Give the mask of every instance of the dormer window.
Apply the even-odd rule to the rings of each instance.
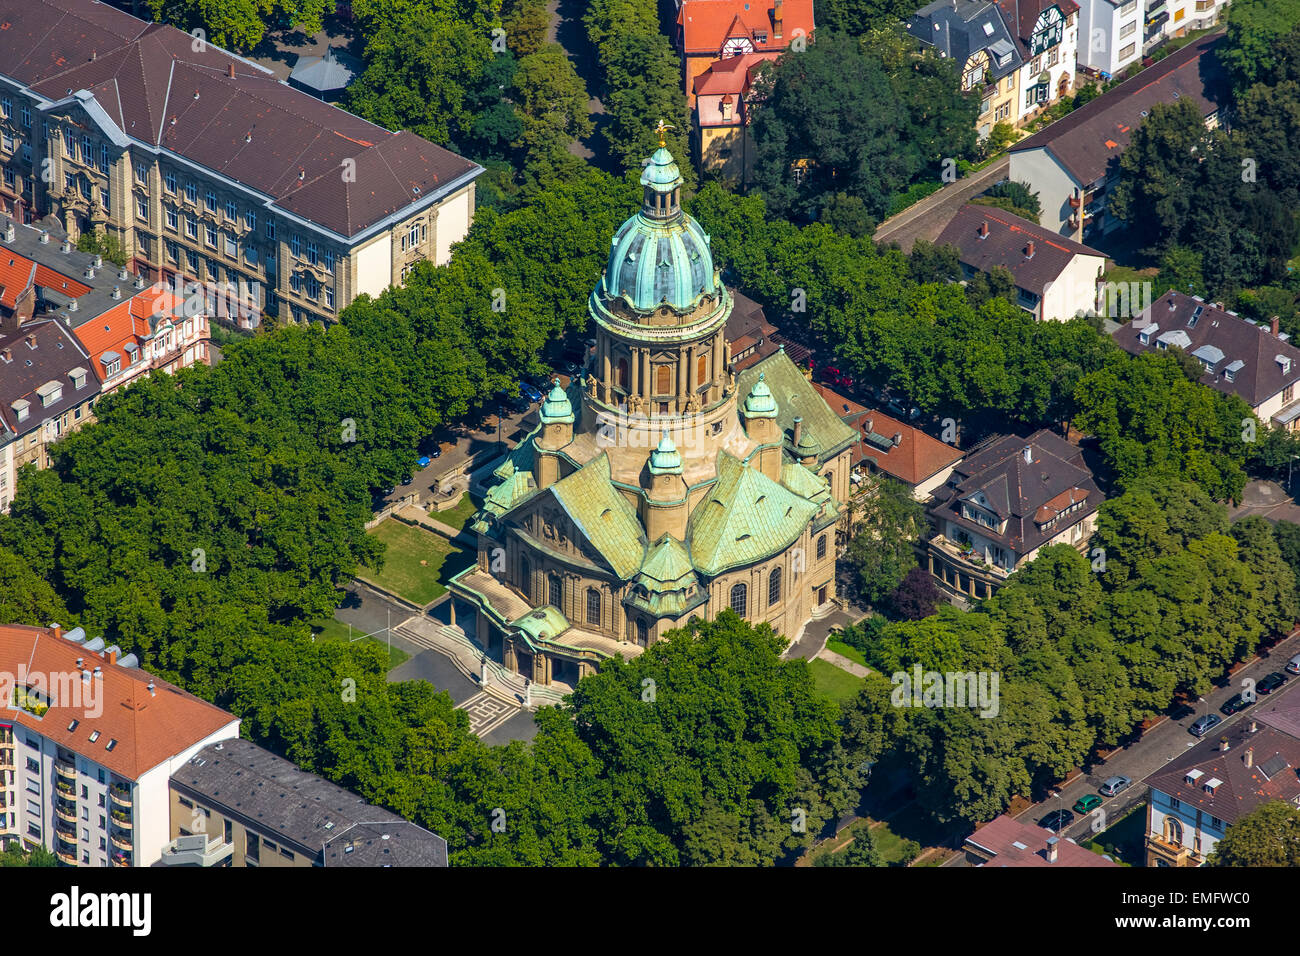
[[[37,389],[37,394],[40,398],[42,407],[48,408],[62,399],[62,385],[56,381],[52,381],[46,383]]]
[[[1159,328],[1158,324],[1152,323],[1143,328],[1139,332],[1139,340],[1142,345],[1149,345],[1152,336]]]
[[[11,406],[15,414],[16,420],[19,422],[25,421],[28,417],[30,404],[26,400],[18,399],[13,402]]]

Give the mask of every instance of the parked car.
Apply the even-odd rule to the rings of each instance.
[[[1223,721],[1217,714],[1207,714],[1194,722],[1189,729],[1190,733],[1197,737],[1202,737],[1217,725]]]
[[[1060,809],[1051,812],[1039,820],[1039,825],[1051,831],[1059,833],[1069,827],[1075,819],[1074,815],[1070,810]]]
[[[542,401],[543,397],[540,391],[527,382],[520,382],[519,387],[520,393],[532,404]]]
[[[1291,658],[1285,666],[1286,671],[1292,674],[1300,675],[1300,653]]]
[[[431,461],[431,456],[420,456],[417,461],[417,465],[421,468],[423,468],[429,465]]]
[[[1132,779],[1123,775],[1116,775],[1107,779],[1099,788],[1099,792],[1102,796],[1109,797],[1115,796],[1132,785]]]
[[[440,446],[435,445],[431,451],[429,458],[436,459],[440,457],[442,453]]]
[[[1240,693],[1236,694],[1221,706],[1220,711],[1226,716],[1230,716],[1246,709],[1255,703],[1254,699],[1248,700]]]
[[[407,473],[404,477],[401,483],[402,486],[410,485],[413,479],[413,475]]]
[[[1264,694],[1269,694],[1284,685],[1289,679],[1284,673],[1277,671],[1269,674],[1258,682],[1256,686],[1256,692]]]
[[[1096,794],[1084,794],[1073,806],[1073,810],[1082,815],[1086,815],[1101,805],[1103,801],[1101,797]]]

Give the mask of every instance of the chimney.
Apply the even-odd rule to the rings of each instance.
[[[1229,750],[1230,746],[1229,741],[1226,735],[1221,738],[1219,748],[1219,752],[1225,752]]]
[[[97,269],[101,268],[103,264],[103,260],[102,255],[96,254],[93,259],[94,267]]]
[[[119,270],[118,275],[118,280],[124,281],[128,279],[129,275],[127,270],[125,266],[121,266]]]
[[[1253,767],[1253,748],[1248,746],[1243,756],[1244,763],[1247,768]]]
[[[137,275],[134,280],[133,285],[134,289],[143,289],[145,284],[143,275]]]
[[[50,623],[49,628],[54,638],[58,639],[62,637],[63,633],[63,630],[60,624],[56,623]]]
[[[39,240],[43,244],[48,244],[49,240],[49,234],[47,230],[41,230]]]
[[[7,221],[5,228],[5,241],[9,242],[13,242],[15,238],[15,224],[11,221]]]
[[[0,353],[0,356],[6,364],[12,362],[12,352],[11,348],[6,346]]]
[[[1046,859],[1049,864],[1056,863],[1058,856],[1058,851],[1059,837],[1053,836],[1048,838],[1047,843],[1047,848]]]
[[[122,295],[120,286],[115,285],[112,291],[111,296],[114,300],[120,300]]]
[[[65,253],[70,253],[72,249],[72,244],[70,239],[65,238],[61,245],[61,252]]]
[[[1023,458],[1026,463],[1033,463],[1033,457],[1032,446],[1026,445],[1023,449]]]
[[[103,675],[102,666],[96,665],[93,671],[94,677],[102,680]]]
[[[90,60],[93,62],[97,60],[97,51],[93,49],[90,58]]]
[[[867,434],[873,431],[874,420],[870,418],[865,420],[864,430]]]
[[[228,78],[233,79],[235,78],[235,69],[233,63],[228,63]]]
[[[84,658],[79,656],[76,660],[76,665],[79,670],[84,667]]]
[[[148,691],[151,697],[155,695],[155,683],[151,678],[147,686]]]
[[[901,444],[901,440],[902,436],[901,433],[895,433],[892,438],[893,444],[896,447]]]
[[[26,337],[26,342],[29,348],[33,349],[37,348],[36,337],[35,333],[29,333]]]
[[[1034,247],[1034,242],[1031,240],[1027,242],[1026,251],[1026,259],[1032,259],[1034,255],[1035,248]]]
[[[783,34],[783,23],[782,0],[774,0],[773,20],[774,22],[774,37],[778,39],[782,38]]]
[[[1279,336],[1280,317],[1277,315],[1273,315],[1270,320],[1270,328],[1271,334],[1275,337]]]
[[[987,238],[989,231],[988,223],[985,219],[981,224],[978,234],[981,239]]]
[[[74,312],[78,310],[78,304],[76,299],[72,299],[69,303],[67,307],[67,311]]]
[[[1249,733],[1253,734],[1257,732],[1258,728],[1256,719],[1252,719],[1249,723]]]
[[[793,444],[797,447],[801,439],[802,433],[802,418],[797,416],[793,419]]]
[[[106,650],[107,660],[109,664],[116,664],[118,655],[118,650],[115,646]]]

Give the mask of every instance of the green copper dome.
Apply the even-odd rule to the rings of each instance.
[[[681,173],[670,152],[661,146],[646,163],[640,180],[644,188],[642,208],[622,224],[612,239],[607,265],[600,290],[611,298],[623,297],[631,308],[641,313],[650,313],[664,304],[683,312],[694,309],[706,295],[720,295],[720,283],[715,273],[708,237],[697,222],[680,209]]]
[[[543,424],[567,423],[572,424],[574,420],[573,408],[566,392],[556,382],[541,407],[540,416]]]
[[[649,469],[652,474],[681,474],[683,467],[682,457],[666,431],[650,457]]]
[[[760,373],[759,378],[752,388],[744,403],[744,413],[748,418],[763,417],[773,418],[777,417],[777,405],[771,392],[764,380],[764,373]]]

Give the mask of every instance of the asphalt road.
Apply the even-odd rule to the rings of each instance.
[[[1188,728],[1198,718],[1208,713],[1221,714],[1219,707],[1240,690],[1242,679],[1248,677],[1258,680],[1274,671],[1281,671],[1289,658],[1300,651],[1300,628],[1287,638],[1262,654],[1259,659],[1238,671],[1206,695],[1195,711],[1177,719],[1169,718],[1149,730],[1139,741],[1120,751],[1060,791],[1060,798],[1050,797],[1017,815],[1017,819],[1033,823],[1060,806],[1068,810],[1083,794],[1096,793],[1099,785],[1113,775],[1126,775],[1134,781],[1127,791],[1102,802],[1107,826],[1117,822],[1126,811],[1147,798],[1147,788],[1141,783],[1142,779],[1184,753],[1202,739],[1191,735]],[[1090,838],[1093,817],[1081,817],[1076,813],[1076,820],[1063,834],[1079,843]],[[1205,736],[1216,740],[1225,728],[1242,720],[1249,720],[1256,705],[1225,719]],[[1266,702],[1276,696],[1300,693],[1300,679],[1290,675],[1290,682],[1270,697],[1260,696]]]

